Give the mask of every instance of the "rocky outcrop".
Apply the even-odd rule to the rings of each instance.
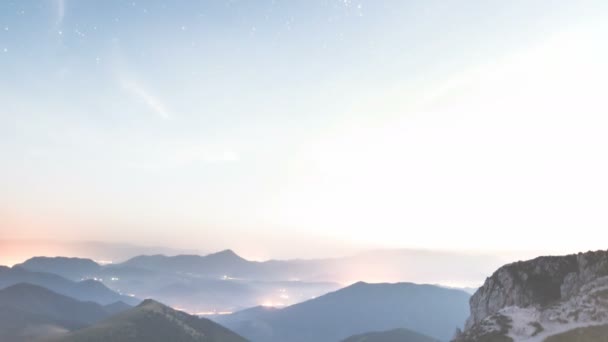
[[[471,315],[465,327],[469,328],[476,323],[506,307],[515,306],[523,308],[531,306],[544,306],[562,300],[566,300],[578,293],[583,286],[598,278],[608,275],[608,251],[597,251],[564,256],[541,257],[528,261],[522,261],[503,266],[487,279],[482,287],[471,297],[470,302]]]

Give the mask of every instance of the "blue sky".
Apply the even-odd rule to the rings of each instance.
[[[208,249],[235,248],[257,256],[307,256],[312,245],[322,254],[338,254],[353,248],[411,247],[441,249],[547,249],[547,245],[535,243],[547,234],[583,227],[582,237],[556,242],[552,249],[566,251],[598,247],[593,233],[608,223],[602,209],[605,202],[606,141],[602,132],[607,127],[601,90],[605,74],[605,4],[600,1],[307,1],[1,1],[0,8],[0,149],[4,165],[0,171],[0,234],[14,238],[91,239]],[[489,228],[511,232],[513,239],[469,239]],[[521,234],[531,234],[526,244],[518,244]]]

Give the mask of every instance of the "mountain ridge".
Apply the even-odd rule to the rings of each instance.
[[[150,299],[146,299],[137,306],[110,317],[103,321],[94,325],[65,335],[52,341],[61,342],[103,342],[107,341],[120,342],[164,342],[168,341],[191,342],[247,342],[242,337],[222,326],[204,318],[199,318],[171,308],[157,301]]]
[[[443,340],[449,340],[458,327],[462,325],[469,314],[468,307],[469,294],[463,291],[447,289],[431,285],[420,285],[411,283],[375,284],[358,282],[344,288],[301,303],[276,310],[258,310],[258,315],[253,314],[243,319],[240,311],[232,315],[216,317],[216,321],[256,342],[281,342],[285,341],[302,342],[310,341],[323,342],[336,342],[355,334],[399,328],[405,328]]]

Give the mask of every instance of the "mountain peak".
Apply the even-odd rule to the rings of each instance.
[[[206,256],[207,258],[211,257],[212,258],[217,258],[227,260],[242,260],[244,261],[245,259],[241,257],[235,252],[231,249],[226,249],[219,252],[213,253]]]
[[[165,306],[165,305],[153,299],[147,298],[149,299],[145,299],[136,307],[141,307],[141,308],[145,307],[154,306]]]
[[[137,307],[123,311],[98,324],[70,333],[62,341],[78,342],[85,341],[109,341],[118,340],[126,342],[147,341],[151,342],[170,341],[197,342],[205,341],[214,342],[247,342],[243,338],[231,331],[209,320],[178,311],[152,299],[145,299]]]

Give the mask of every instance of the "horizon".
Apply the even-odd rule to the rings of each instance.
[[[287,257],[253,258],[232,248],[204,251],[125,244],[119,244],[95,241],[54,241],[42,240],[12,241],[0,240],[0,247],[3,251],[0,261],[0,266],[12,267],[37,257],[48,258],[64,257],[68,258],[89,259],[102,266],[120,265],[138,257],[161,256],[169,258],[183,256],[205,257],[211,255],[229,252],[249,262],[270,262],[274,261],[297,262],[326,262],[350,260],[345,266],[357,268],[355,272],[344,270],[338,271],[328,279],[344,286],[361,281],[369,283],[399,283],[408,282],[419,284],[439,285],[449,288],[467,289],[479,287],[488,275],[494,272],[499,267],[507,264],[534,259],[540,255],[535,251],[487,251],[412,249],[404,248],[359,250],[343,254],[309,257]],[[542,256],[555,256],[575,254],[587,251],[577,251],[569,253],[543,253]],[[27,249],[36,249],[36,253],[28,255]],[[449,276],[440,276],[449,272]]]
[[[583,252],[605,250],[585,250],[561,251],[546,249],[539,254],[537,250],[499,250],[481,249],[477,250],[465,249],[446,249],[412,248],[403,247],[399,248],[365,248],[355,249],[340,253],[318,254],[310,257],[299,255],[280,255],[259,257],[254,254],[247,254],[235,248],[225,247],[207,250],[191,248],[177,248],[154,245],[146,245],[123,242],[115,242],[88,240],[21,239],[0,239],[0,245],[5,253],[2,257],[6,260],[11,260],[11,252],[18,251],[19,257],[12,263],[0,261],[0,265],[12,266],[31,258],[38,257],[69,257],[91,259],[95,261],[95,257],[83,256],[85,249],[95,245],[100,252],[106,247],[108,255],[115,255],[114,257],[99,261],[103,263],[110,262],[123,262],[136,256],[150,256],[159,255],[168,257],[188,255],[203,256],[229,251],[249,261],[262,262],[276,260],[306,260],[337,259],[372,253],[383,253],[399,251],[404,251],[439,254],[486,255],[500,256],[504,258],[515,258],[514,260],[532,259],[536,255],[569,255]],[[43,250],[44,252],[37,254],[28,252],[27,249]],[[26,247],[31,244],[35,247]]]

